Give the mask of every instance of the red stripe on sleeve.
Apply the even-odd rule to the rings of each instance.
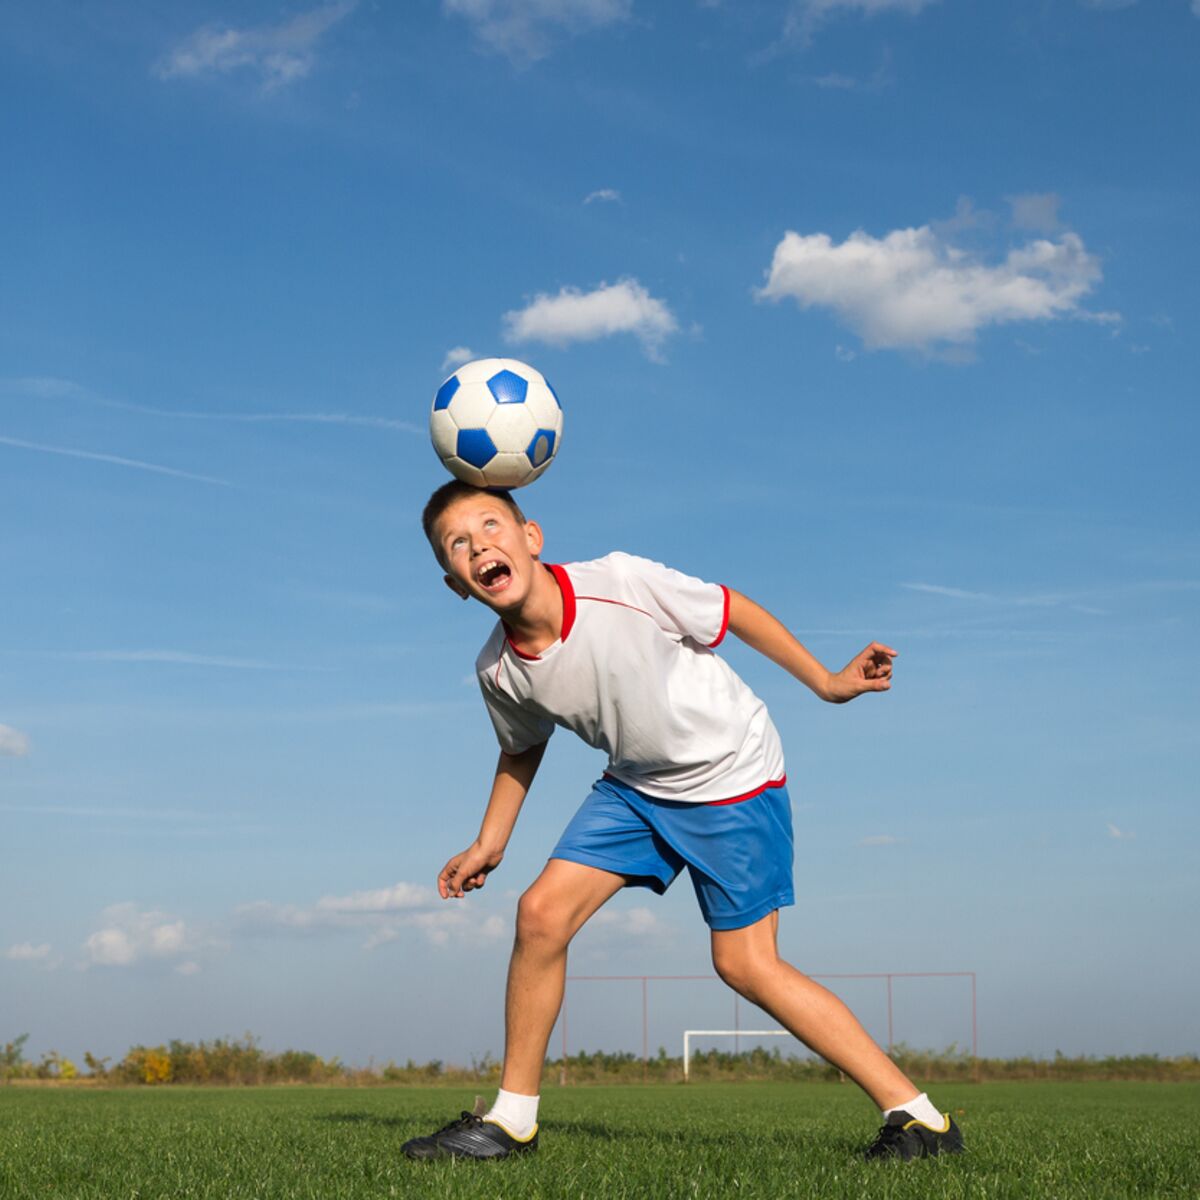
[[[723,593],[723,614],[721,628],[715,639],[709,643],[709,648],[716,648],[724,639],[728,630],[730,614],[730,593],[728,588],[724,585],[720,585]]]

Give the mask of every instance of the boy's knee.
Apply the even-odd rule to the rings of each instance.
[[[760,989],[762,979],[774,964],[763,960],[761,955],[734,948],[713,948],[713,966],[720,978],[731,988],[747,999],[752,999]]]
[[[517,940],[525,942],[538,941],[567,941],[567,937],[560,906],[546,889],[540,889],[535,885],[526,891],[519,900],[517,909],[516,930]]]

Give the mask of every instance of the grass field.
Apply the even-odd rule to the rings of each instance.
[[[548,1092],[543,1103],[542,1148],[530,1158],[494,1164],[409,1163],[398,1152],[406,1137],[429,1132],[472,1104],[473,1095],[453,1089],[317,1088],[185,1089],[0,1088],[0,1198],[211,1198],[522,1197],[876,1197],[1088,1197],[1195,1197],[1200,1195],[1200,1085],[1137,1083],[940,1085],[934,1099],[955,1111],[969,1143],[966,1156],[915,1163],[863,1163],[855,1158],[878,1124],[873,1108],[849,1085],[775,1083],[575,1088]]]

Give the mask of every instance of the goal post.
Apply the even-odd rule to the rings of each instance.
[[[776,1036],[795,1037],[788,1031],[783,1029],[761,1030],[737,1029],[739,1030],[685,1030],[683,1036],[683,1082],[689,1082],[690,1058],[690,1042],[693,1037],[755,1037]]]

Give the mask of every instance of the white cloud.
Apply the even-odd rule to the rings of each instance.
[[[84,944],[87,965],[104,966],[128,966],[145,959],[164,959],[179,956],[195,946],[196,938],[182,920],[172,920],[164,913],[152,910],[140,911],[134,903],[126,902],[107,907],[101,915],[106,926],[89,935]]]
[[[193,960],[188,960],[176,966],[174,969],[175,973],[185,976],[191,976],[200,972],[201,968],[199,964]]]
[[[1011,210],[1012,224],[1017,228],[1048,234],[1058,231],[1062,226],[1057,215],[1061,197],[1054,193],[1027,193],[1007,197]]]
[[[620,203],[622,200],[621,194],[618,190],[610,188],[603,188],[590,192],[584,199],[583,204],[588,205],[597,202],[603,202]]]
[[[880,835],[873,835],[862,838],[858,844],[865,847],[878,846],[885,846],[901,844],[905,839],[889,834],[882,834]]]
[[[51,951],[51,945],[47,943],[36,945],[27,942],[13,945],[8,950],[5,955],[7,959],[15,961],[43,961],[49,958]]]
[[[652,296],[636,279],[625,279],[611,285],[602,283],[592,291],[585,293],[566,286],[553,296],[539,292],[524,309],[504,313],[506,341],[517,342],[538,341],[561,347],[574,342],[589,341],[626,332],[638,338],[648,356],[656,358],[666,337],[678,330],[678,323],[665,302]]]
[[[23,757],[28,753],[30,746],[30,740],[27,734],[9,726],[0,724],[0,757]]]
[[[443,9],[447,14],[464,18],[469,24],[477,41],[487,50],[503,54],[515,63],[526,64],[545,57],[550,52],[559,36],[579,34],[627,20],[631,14],[632,0],[443,0]]]
[[[1079,305],[1101,278],[1100,264],[1075,233],[1065,232],[1056,240],[1039,239],[1010,250],[1002,261],[990,265],[972,253],[954,246],[928,226],[895,230],[879,239],[859,230],[837,245],[828,235],[787,232],[776,248],[766,283],[756,294],[761,299],[777,301],[792,297],[802,308],[828,307],[872,349],[914,349],[929,351],[941,344],[969,345],[983,327],[1013,322],[1078,317],[1115,321],[1113,314],[1091,314]]]
[[[588,927],[607,931],[625,937],[649,937],[659,934],[667,927],[650,908],[641,906],[625,909],[603,908],[588,921]]]
[[[1119,840],[1133,840],[1136,836],[1133,832],[1123,831],[1111,822],[1107,824],[1107,829],[1110,837]]]
[[[345,896],[326,896],[318,900],[314,910],[323,913],[379,913],[428,906],[437,898],[431,888],[405,882],[399,882],[389,887],[354,892]]]
[[[275,25],[238,29],[228,26],[209,25],[196,30],[154,65],[153,72],[161,80],[222,75],[244,69],[260,76],[264,92],[276,90],[308,75],[315,63],[317,43],[326,32],[355,8],[357,0],[343,0],[304,13]]]
[[[663,921],[648,907],[639,906],[631,908],[603,908],[590,919],[579,936],[581,949],[590,950],[626,946],[633,942],[648,943],[660,942],[673,935],[672,927]]]
[[[938,0],[796,0],[789,13],[784,28],[784,36],[807,43],[817,28],[831,18],[843,13],[854,13],[871,18],[882,13],[893,12],[915,15]]]
[[[357,891],[341,896],[328,895],[308,906],[260,901],[242,905],[235,912],[235,918],[245,928],[260,932],[289,931],[305,934],[336,931],[358,931],[367,933],[364,948],[370,950],[399,939],[406,930],[419,929],[433,945],[447,944],[451,936],[479,941],[492,941],[506,933],[507,925],[499,916],[481,914],[477,899],[469,910],[460,904],[442,901],[432,888],[406,882],[400,882],[387,887]]]
[[[441,365],[442,371],[452,371],[477,357],[474,351],[469,347],[460,345],[452,348],[445,355]]]

